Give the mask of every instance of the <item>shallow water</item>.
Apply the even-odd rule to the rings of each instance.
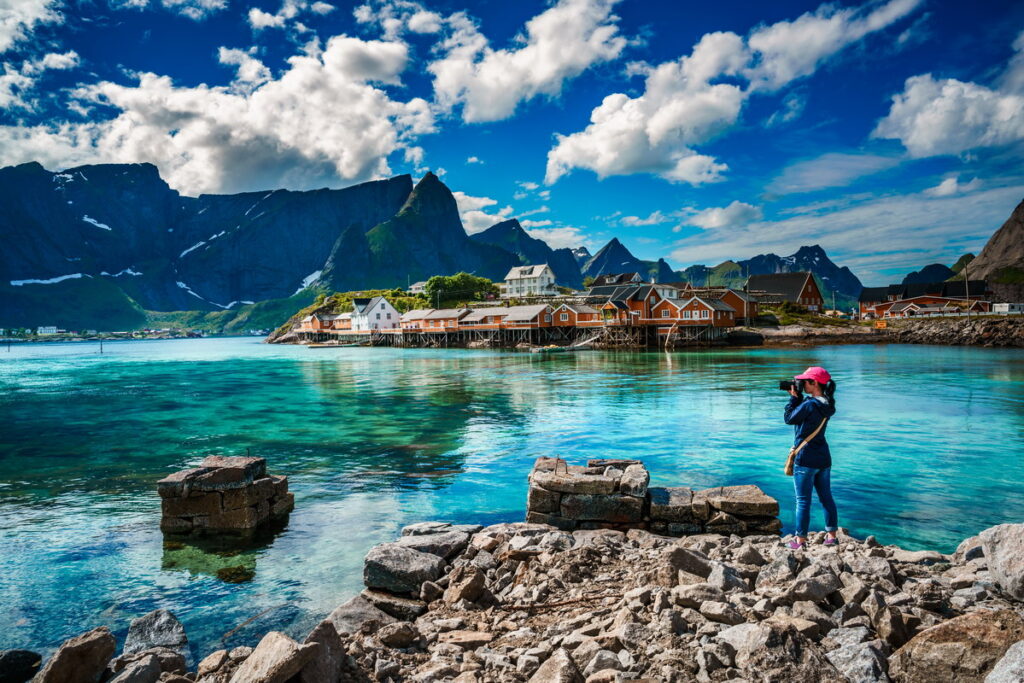
[[[314,622],[361,588],[361,559],[371,545],[394,538],[403,524],[430,519],[488,523],[523,519],[526,476],[535,457],[557,455],[579,463],[590,457],[624,456],[645,458],[655,484],[694,486],[755,483],[781,500],[787,529],[792,521],[791,480],[780,473],[792,432],[780,422],[785,397],[776,383],[813,363],[829,367],[839,383],[838,412],[828,427],[834,456],[833,484],[843,527],[908,547],[951,551],[961,539],[996,523],[1024,520],[1024,398],[1024,353],[1012,350],[910,346],[857,346],[678,353],[583,353],[552,356],[465,350],[328,349],[267,346],[252,338],[107,343],[102,356],[89,344],[22,345],[0,350],[0,600],[0,647],[51,648],[68,636],[105,623],[122,638],[129,620],[159,606],[173,610],[184,623],[198,655],[220,645],[249,643],[270,627],[302,637]],[[271,472],[289,475],[297,506],[285,530],[246,550],[164,547],[154,481],[213,453],[266,456]],[[237,565],[255,574],[237,585],[216,579],[216,570]],[[224,640],[224,635],[255,615],[256,619]],[[823,523],[817,507],[811,525]]]

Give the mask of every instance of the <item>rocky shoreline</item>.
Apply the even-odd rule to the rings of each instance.
[[[683,493],[690,489],[646,489],[646,476],[629,461],[592,461],[584,468],[540,459],[531,477],[531,508],[549,503],[548,493],[561,493],[559,526],[531,521],[487,526],[426,522],[405,526],[399,539],[373,547],[364,559],[364,592],[335,609],[301,643],[282,633],[270,631],[254,646],[207,652],[194,660],[183,627],[171,613],[159,609],[132,622],[120,657],[113,634],[104,626],[66,641],[40,670],[40,657],[28,651],[0,651],[0,681],[63,683],[330,683],[363,681],[585,683],[637,681],[805,681],[927,683],[942,681],[1005,683],[1024,680],[1024,524],[1001,524],[964,541],[953,554],[906,550],[839,532],[839,547],[825,547],[819,533],[804,550],[790,551],[777,534],[764,533],[747,523],[731,532],[707,533],[708,528],[743,520],[745,511],[760,514],[778,503],[751,486]],[[707,519],[702,530],[677,525],[678,537],[652,532],[652,511],[676,519]],[[623,497],[643,499],[641,518],[607,523],[582,521],[621,510]],[[712,522],[728,509],[735,518]]]
[[[991,347],[1024,347],[1024,316],[1004,317],[987,316],[970,318],[909,320],[898,324],[889,333],[890,340],[899,343],[949,345],[969,345]]]

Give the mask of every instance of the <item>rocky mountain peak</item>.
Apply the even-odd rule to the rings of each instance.
[[[998,230],[993,234],[977,257],[970,264],[969,273],[970,279],[984,279],[998,282],[1002,280],[1009,282],[1024,278],[1024,201],[1022,201]]]

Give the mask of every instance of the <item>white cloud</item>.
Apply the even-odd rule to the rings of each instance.
[[[522,46],[515,49],[492,49],[488,40],[464,13],[457,13],[446,19],[452,33],[439,45],[443,56],[427,66],[434,77],[435,99],[447,111],[461,104],[463,121],[484,122],[505,119],[513,114],[518,104],[540,95],[559,96],[565,82],[595,64],[615,59],[627,45],[626,39],[619,35],[612,9],[617,0],[559,0],[556,4],[528,21],[520,39]]]
[[[276,13],[272,14],[255,7],[250,9],[248,13],[248,22],[254,31],[259,31],[268,28],[284,28],[291,20],[296,19],[301,13],[310,12],[319,15],[325,15],[334,10],[334,6],[325,2],[319,2],[310,3],[305,0],[284,0],[280,8]],[[291,27],[300,34],[310,30],[306,25],[296,21]]]
[[[477,157],[475,156],[471,156],[467,158],[466,163],[469,164],[483,164],[484,162]]]
[[[805,98],[796,93],[790,93],[784,98],[781,109],[773,113],[765,122],[765,127],[770,128],[777,127],[796,119],[802,114],[806,104]]]
[[[865,14],[862,8],[838,8],[832,4],[823,5],[814,12],[805,13],[793,21],[783,21],[756,29],[748,37],[748,44],[755,57],[753,63],[745,72],[753,90],[774,91],[798,78],[812,74],[823,61],[870,33],[884,28],[908,15],[921,4],[923,0],[892,0]]]
[[[196,21],[202,20],[211,14],[227,7],[227,0],[161,0],[164,7]]]
[[[665,223],[669,219],[660,210],[656,210],[645,218],[630,215],[622,217],[620,221],[623,225],[632,226],[647,226]]]
[[[32,95],[37,85],[38,80],[42,73],[49,70],[67,70],[77,67],[80,62],[78,54],[72,50],[65,53],[50,53],[37,60],[26,60],[18,67],[6,62],[2,65],[4,70],[0,77],[0,110],[17,108],[31,111],[36,108],[37,101]]]
[[[517,215],[520,217],[525,217],[527,216],[550,212],[550,207],[544,205],[534,209],[527,211],[519,212]]]
[[[693,225],[707,230],[711,230],[720,228],[741,226],[758,221],[762,218],[763,214],[761,208],[736,200],[726,206],[719,208],[711,208],[700,210],[693,209],[683,210],[687,215],[682,222],[686,225]]]
[[[970,181],[961,185],[957,176],[952,176],[946,178],[936,186],[924,190],[924,194],[934,197],[940,197],[949,196],[971,192],[980,188],[983,182],[978,178],[974,178]]]
[[[877,173],[895,166],[901,162],[898,158],[867,154],[828,153],[812,159],[798,162],[786,167],[765,189],[777,194],[787,194],[813,191],[819,189],[845,186],[859,178]]]
[[[548,219],[542,220],[536,220],[524,219],[520,220],[520,224],[526,229],[533,228],[539,228],[547,226],[553,225],[553,221]]]
[[[440,32],[445,20],[441,15],[425,9],[420,3],[413,0],[372,0],[366,4],[358,6],[353,10],[353,15],[358,23],[378,25],[382,30],[384,38],[388,40],[397,40],[405,33],[430,34]]]
[[[733,32],[706,33],[687,56],[652,67],[634,64],[633,71],[647,75],[643,94],[634,97],[621,93],[609,94],[591,114],[590,123],[583,131],[559,137],[548,155],[545,183],[552,184],[576,167],[592,170],[600,177],[649,172],[671,181],[697,185],[721,180],[728,165],[697,151],[694,146],[709,142],[734,126],[748,97],[755,92],[771,92],[800,77],[809,75],[822,61],[872,31],[882,29],[914,9],[921,0],[893,0],[869,13],[828,4],[791,22],[782,22],[753,30],[746,40]],[[734,82],[744,78],[750,83],[746,89]],[[729,76],[731,82],[715,82]]]
[[[35,27],[42,24],[58,24],[63,22],[63,17],[58,10],[60,3],[56,0],[4,0],[0,5],[0,53],[6,52],[16,44],[28,38]]]
[[[480,197],[468,195],[461,191],[454,191],[453,194],[456,200],[462,221],[467,233],[472,234],[483,231],[497,223],[511,218],[513,210],[511,206],[506,206],[492,213],[485,210],[498,205],[497,200],[487,197]]]
[[[232,49],[221,47],[218,52],[219,63],[236,67],[236,74],[233,84],[243,91],[247,91],[271,80],[272,75],[269,69],[249,52],[238,49]]]
[[[873,137],[898,139],[914,158],[940,155],[956,155],[975,148],[1005,145],[1024,139],[1024,96],[954,79],[937,80],[930,74],[908,77],[903,92],[895,95],[889,113],[878,124],[872,133]]]
[[[585,246],[589,249],[593,250],[595,246],[594,242],[583,234],[580,228],[569,226],[547,228],[537,228],[526,230],[532,237],[543,240],[553,249],[566,248],[575,248],[581,246]]]
[[[763,253],[790,254],[802,245],[820,244],[838,264],[848,266],[867,284],[885,284],[889,279],[885,271],[906,272],[917,264],[951,262],[968,250],[976,253],[1020,201],[1024,186],[1017,185],[952,196],[930,197],[921,193],[882,196],[871,194],[804,207],[804,213],[780,220],[754,222],[725,231],[708,230],[679,241],[671,255],[679,263],[717,263],[727,259],[740,259]],[[866,251],[865,245],[874,245]]]
[[[230,52],[222,56],[240,68],[237,80],[229,86],[176,87],[169,77],[148,73],[140,74],[136,85],[102,82],[78,88],[75,102],[107,105],[118,112],[114,118],[80,123],[60,122],[37,126],[0,126],[0,162],[13,164],[34,159],[52,168],[90,162],[154,162],[171,185],[185,193],[242,191],[274,187],[301,189],[349,184],[390,174],[388,156],[408,148],[418,136],[433,130],[434,122],[428,103],[418,98],[396,102],[373,82],[397,83],[409,57],[403,44],[335,36],[322,48],[316,43],[289,59],[289,68],[279,77],[254,86],[249,79],[263,75],[261,68]]]

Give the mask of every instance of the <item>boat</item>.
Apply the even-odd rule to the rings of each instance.
[[[324,342],[326,343],[311,343],[306,345],[306,347],[311,349],[318,348],[341,348],[363,346],[365,342],[335,343]]]

